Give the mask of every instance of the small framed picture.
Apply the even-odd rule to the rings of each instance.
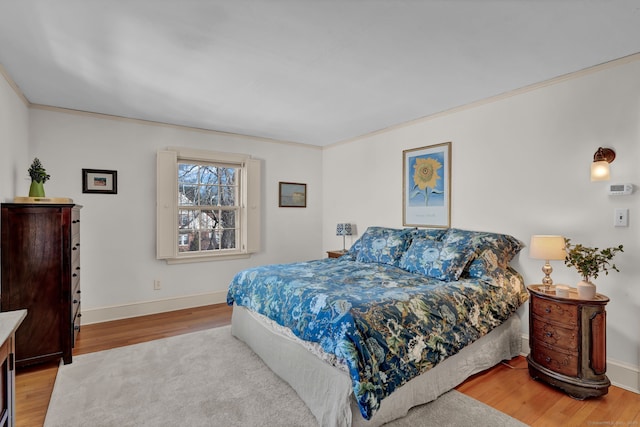
[[[113,170],[82,169],[82,173],[83,193],[117,194],[117,171]]]
[[[299,207],[306,208],[306,184],[302,183],[279,182],[279,207]]]

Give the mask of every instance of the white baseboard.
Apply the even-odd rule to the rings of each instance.
[[[117,306],[104,307],[93,309],[82,309],[82,324],[85,325],[141,316],[166,312],[220,303],[226,303],[227,291],[219,291],[212,293],[202,294],[135,303]]]
[[[608,358],[607,361],[607,376],[613,385],[620,388],[639,394],[640,394],[640,370],[638,367],[632,366],[623,362]],[[522,355],[524,356],[528,355],[529,349],[530,350],[528,336],[524,335],[522,337]]]

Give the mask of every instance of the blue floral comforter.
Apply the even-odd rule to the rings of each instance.
[[[230,285],[226,303],[243,306],[268,317],[291,330],[301,339],[319,343],[325,351],[334,354],[348,365],[355,396],[364,419],[370,419],[384,398],[397,388],[484,335],[509,317],[527,298],[521,275],[509,268],[493,283],[472,279],[444,282],[409,272],[387,264],[363,263],[341,258],[256,267],[237,273]]]

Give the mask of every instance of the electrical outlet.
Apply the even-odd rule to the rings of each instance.
[[[160,290],[161,288],[161,284],[160,280],[154,280],[154,290]]]
[[[614,212],[614,226],[617,227],[627,227],[628,225],[628,216],[629,210],[626,208],[616,208]]]

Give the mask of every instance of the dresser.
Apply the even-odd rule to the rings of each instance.
[[[27,314],[26,310],[15,310],[17,311],[5,312],[0,313],[0,382],[1,386],[0,391],[0,427],[11,427],[15,425],[15,333]]]
[[[72,362],[72,350],[80,325],[80,206],[72,204],[28,203],[3,203],[1,207],[1,287],[0,308],[1,312],[26,309],[28,314],[15,334],[16,353],[15,364],[20,367],[62,358],[65,364]]]
[[[556,296],[554,291],[545,291],[543,285],[531,285],[527,287],[531,297],[529,305],[529,336],[530,352],[527,358],[530,377],[545,382],[562,390],[572,397],[579,399],[607,395],[610,382],[606,375],[606,314],[605,307],[609,300],[606,296],[598,294],[591,300],[580,299],[573,288],[567,297]]]

